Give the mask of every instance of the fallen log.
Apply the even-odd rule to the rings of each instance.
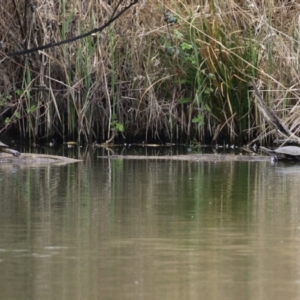
[[[271,161],[269,156],[255,155],[251,155],[217,154],[189,154],[187,155],[162,156],[151,156],[119,155],[101,156],[97,156],[97,158],[106,159],[117,159],[140,160],[167,160],[188,161],[193,161],[197,162],[206,161],[211,162],[234,161]]]
[[[20,157],[15,157],[9,154],[5,153],[1,153],[0,156],[0,166],[7,163],[12,164],[40,164],[38,165],[45,164],[51,164],[60,165],[82,161],[83,160],[74,159],[62,156],[50,155],[42,154],[22,153]]]

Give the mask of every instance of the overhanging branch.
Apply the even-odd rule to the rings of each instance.
[[[50,43],[42,46],[29,49],[5,54],[8,57],[12,57],[16,56],[23,55],[54,47],[58,46],[78,40],[89,36],[95,33],[102,31],[111,24],[128,10],[134,5],[138,3],[139,0],[133,0],[126,6],[125,6],[123,10],[116,14],[117,9],[124,0],[120,0],[117,5],[111,17],[107,23],[100,27],[92,30],[81,35],[65,40],[55,43]]]

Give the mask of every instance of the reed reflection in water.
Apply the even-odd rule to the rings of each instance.
[[[90,162],[60,166],[0,166],[0,299],[208,299],[299,299],[300,262],[299,187],[300,165],[279,165],[274,167],[267,162],[198,163],[192,162],[168,161],[110,160],[103,159]]]

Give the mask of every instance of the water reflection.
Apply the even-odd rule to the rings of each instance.
[[[28,153],[35,153],[44,154],[65,156],[73,158],[78,158],[86,160],[93,160],[95,156],[102,157],[117,155],[162,156],[166,156],[188,154],[214,153],[217,154],[249,154],[248,152],[244,152],[241,148],[229,148],[225,146],[221,148],[206,146],[193,147],[180,144],[168,144],[164,145],[154,144],[137,144],[139,145],[128,144],[110,145],[106,147],[104,145],[96,144],[98,145],[93,144],[81,146],[76,144],[74,145],[59,144],[50,147],[49,145],[27,145],[21,148],[21,152]]]
[[[147,146],[140,144],[136,146],[129,144],[112,145],[106,146],[98,144],[98,145],[93,144],[81,146],[82,145],[73,145],[59,144],[54,146],[44,145],[33,146],[31,145],[26,145],[20,150],[23,152],[36,153],[54,155],[58,155],[70,157],[75,158],[92,159],[96,156],[128,155],[158,156],[166,156],[184,154],[190,153],[189,148],[183,145],[168,145],[150,144]],[[212,153],[212,147],[204,147],[198,149],[197,153]]]
[[[300,240],[298,181],[300,166],[279,164],[273,167],[269,162],[200,163],[173,161],[153,161],[95,159],[84,163],[61,166],[24,167],[12,166],[0,168],[0,299],[205,299],[299,299],[299,260]]]

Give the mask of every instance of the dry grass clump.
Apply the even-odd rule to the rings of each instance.
[[[4,54],[55,42],[76,36],[101,26],[109,19],[114,9],[115,1],[101,1],[95,0],[73,1],[36,0],[34,4],[22,3],[3,3],[0,13],[0,39],[5,43],[1,49],[0,104],[0,124],[17,126],[22,137],[37,138],[58,135],[65,139],[70,137],[88,142],[95,140],[105,141],[119,133],[127,139],[142,138],[146,140],[161,139],[173,141],[195,139],[200,140],[225,138],[230,140],[251,139],[255,136],[270,130],[254,107],[248,94],[251,77],[259,81],[264,92],[264,98],[294,132],[298,132],[299,71],[300,6],[293,2],[271,1],[234,1],[230,0],[196,1],[189,0],[141,1],[106,30],[72,43],[23,56],[8,58]],[[124,1],[123,5],[128,5],[129,1]]]

